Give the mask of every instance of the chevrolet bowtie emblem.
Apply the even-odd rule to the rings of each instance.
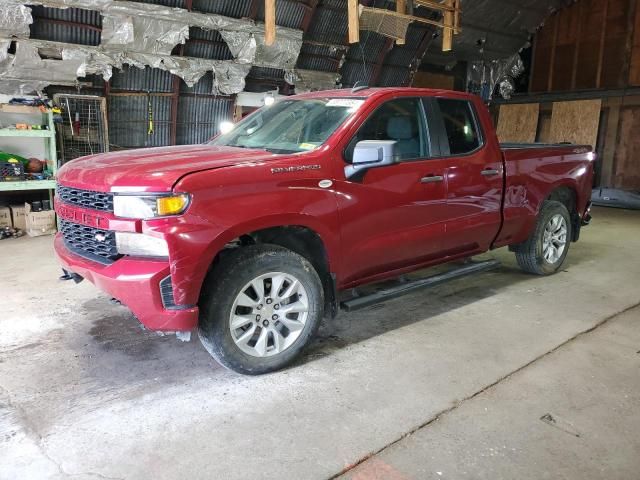
[[[99,233],[94,236],[94,237],[96,241],[100,242],[104,242],[106,240],[106,236],[103,234]]]

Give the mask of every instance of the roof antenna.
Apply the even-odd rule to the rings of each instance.
[[[362,90],[369,88],[368,85],[364,84],[360,84],[363,82],[359,81],[356,81],[352,88],[351,92],[354,93],[356,93]]]

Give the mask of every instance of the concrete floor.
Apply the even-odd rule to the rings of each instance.
[[[186,343],[141,330],[126,309],[113,305],[88,283],[57,282],[59,271],[51,252],[51,237],[0,241],[0,291],[3,299],[0,320],[0,479],[160,479],[329,478],[374,479],[505,478],[638,479],[640,462],[640,212],[598,208],[580,243],[573,245],[564,271],[543,279],[520,274],[510,253],[503,249],[487,255],[504,261],[499,270],[411,295],[327,322],[309,352],[292,369],[261,377],[243,377],[224,370],[208,357],[197,341]]]

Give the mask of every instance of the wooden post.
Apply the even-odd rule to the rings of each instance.
[[[407,13],[406,8],[406,0],[396,0],[396,9],[397,13],[404,15]],[[404,45],[405,43],[405,39],[397,39],[396,42],[397,45]]]
[[[443,16],[444,24],[442,46],[442,51],[452,51],[453,35],[454,13],[450,10],[445,10]],[[454,7],[454,0],[445,0],[445,6],[452,8]]]
[[[272,45],[275,41],[276,35],[276,0],[265,0],[265,44],[268,46]]]
[[[607,25],[607,21],[609,5],[609,0],[604,0],[604,12],[602,16],[601,34],[599,48],[598,64],[597,69],[596,88],[600,88],[601,84],[601,81],[605,51],[605,45]]]
[[[357,43],[359,42],[359,4],[358,0],[348,0],[348,40],[350,44]]]
[[[580,45],[582,33],[582,25],[584,18],[584,2],[580,2],[578,6],[578,23],[575,44],[575,48],[573,62],[572,67],[571,90],[576,90],[577,74],[577,70],[580,57]]]
[[[609,107],[604,145],[602,157],[600,160],[601,164],[601,168],[599,186],[604,187],[613,187],[614,167],[615,155],[618,139],[618,132],[620,120],[620,115],[623,102],[621,97],[613,97],[608,100]]]
[[[556,51],[558,35],[559,23],[559,17],[560,13],[556,12],[553,16],[553,37],[552,46],[549,65],[550,65],[547,86],[547,91],[553,91],[553,84],[554,70]]]

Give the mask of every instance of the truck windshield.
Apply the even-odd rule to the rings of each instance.
[[[364,103],[364,99],[344,98],[315,98],[303,100],[283,100],[262,108],[237,124],[230,132],[220,135],[211,141],[211,145],[229,146],[247,148],[263,149],[273,153],[293,153],[312,150],[323,144],[336,129],[354,112]]]

